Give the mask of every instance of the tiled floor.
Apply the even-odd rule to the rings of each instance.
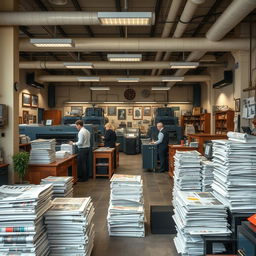
[[[172,185],[167,173],[152,173],[143,171],[142,166],[141,155],[130,155],[120,154],[120,165],[116,173],[135,174],[142,175],[144,184],[144,195],[146,215],[147,222],[146,225],[146,238],[140,238],[109,237],[107,230],[107,224],[106,219],[109,201],[109,179],[99,179],[101,178],[84,183],[78,183],[75,187],[75,191],[74,196],[78,197],[91,196],[93,200],[96,210],[94,221],[96,229],[95,245],[92,256],[145,256],[178,256],[172,240],[173,236],[169,235],[152,235],[150,232],[150,227],[149,222],[150,218],[149,213],[150,205],[170,205],[171,199],[171,189]]]

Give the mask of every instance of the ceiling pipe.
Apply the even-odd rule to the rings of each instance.
[[[161,38],[164,38],[169,37],[170,33],[175,21],[179,10],[183,2],[183,0],[173,0],[168,13],[167,17],[166,22],[164,25],[163,32],[162,30]],[[163,52],[157,52],[155,59],[155,61],[159,61],[162,57]],[[156,70],[154,69],[151,74],[152,76],[155,75]]]
[[[171,69],[170,62],[162,62],[146,61],[137,63],[125,62],[127,63],[122,63],[102,61],[92,61],[94,62],[89,62],[93,64],[93,69],[142,69],[140,70],[147,69],[157,68],[166,69]],[[19,68],[22,69],[66,69],[66,68],[63,61],[20,61],[19,64]],[[225,66],[225,63],[200,63],[199,66],[202,67],[221,67]]]
[[[45,12],[39,11],[41,12],[0,12],[0,26],[42,26],[42,25],[46,26],[69,25],[101,25],[98,16],[97,12],[78,12],[80,11],[72,12]]]
[[[78,82],[78,78],[79,76],[55,75],[41,75],[36,78],[40,82]],[[186,76],[182,82],[205,82],[210,80],[210,76],[206,75],[199,75],[201,76],[195,75],[197,76]],[[162,78],[158,76],[133,76],[140,79],[138,83],[151,82],[162,82]],[[117,80],[118,79],[123,76],[118,75],[120,76],[99,76],[100,80],[99,83],[106,82],[114,82],[118,83]]]
[[[128,52],[132,51],[141,52],[145,51],[149,52],[162,51],[174,51],[178,52],[189,51],[222,51],[245,50],[249,50],[250,43],[248,38],[230,38],[215,42],[216,41],[211,41],[205,38],[178,38],[180,39],[172,38],[73,38],[74,46],[65,48],[47,47],[40,48],[35,46],[30,43],[30,39],[24,38],[20,39],[19,46],[19,51],[32,52],[47,52],[51,51],[58,52],[84,52],[93,51],[104,52],[108,51],[113,52],[127,51]]]
[[[205,2],[205,0],[188,0],[181,15],[179,23],[178,23],[174,33],[173,36],[173,38],[181,38],[186,29],[193,17],[195,13],[199,6]],[[171,55],[171,52],[166,52],[163,58],[164,61],[169,59]],[[159,71],[158,69],[157,75],[159,75],[161,74],[163,70],[161,68]]]

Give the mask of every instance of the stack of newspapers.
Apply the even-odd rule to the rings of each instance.
[[[61,150],[60,151],[56,151],[55,155],[57,159],[58,158],[68,158],[69,157],[69,153],[67,151]]]
[[[140,175],[120,175],[114,174],[111,180],[111,185],[110,204],[107,217],[109,234],[111,236],[145,237],[144,218],[144,211],[143,188],[143,183]]]
[[[69,153],[70,154],[75,154],[75,146],[74,145],[66,144],[61,144],[61,151],[65,151]]]
[[[226,135],[228,135],[229,140],[217,140],[213,141],[213,151],[214,173],[214,181],[212,186],[214,195],[234,213],[255,213],[256,209],[256,137],[245,134],[230,132]]]
[[[90,197],[85,198],[57,198],[52,202],[52,206],[45,215],[45,222],[47,227],[47,231],[50,248],[50,255],[71,255],[88,256],[90,255],[94,245],[94,238],[95,234],[93,221],[92,221],[94,214],[94,207]]]
[[[177,231],[177,235],[174,239],[174,243],[178,252],[183,256],[204,256],[204,241],[201,235],[209,235],[226,236],[232,232],[228,229],[227,216],[227,212],[225,206],[220,202],[209,192],[192,192],[178,191],[175,200],[175,206],[173,218],[175,222]],[[222,251],[224,247],[220,245],[220,248],[215,248],[215,251]]]
[[[175,162],[174,163],[175,166],[174,171],[174,187],[173,194],[175,195],[176,191],[180,190],[185,191],[201,191],[201,160],[200,153],[197,151],[176,151],[176,153],[174,157]]]
[[[22,255],[31,256],[36,255],[45,256],[49,254],[49,248],[45,226],[43,220],[43,214],[48,210],[51,205],[52,188],[52,184],[46,184],[42,185],[5,185],[0,187],[0,256],[9,255]]]
[[[201,163],[202,165],[202,191],[205,192],[211,192],[212,190],[212,185],[214,177],[213,173],[214,169],[214,166],[213,162],[207,160],[203,160]]]
[[[73,177],[63,177],[57,176],[59,177],[53,176],[48,176],[48,177],[41,180],[41,184],[52,184],[53,186],[53,199],[57,197],[73,197]]]
[[[56,158],[55,153],[55,149],[56,143],[55,139],[39,139],[31,141],[30,161],[30,164],[48,164],[54,162]]]

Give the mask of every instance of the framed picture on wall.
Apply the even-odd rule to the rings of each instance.
[[[31,107],[31,95],[27,93],[22,93],[22,106],[25,107]]]
[[[151,107],[150,106],[147,106],[143,107],[143,116],[151,116]]]
[[[126,120],[126,109],[118,109],[118,120]]]
[[[37,118],[37,116],[35,115],[33,115],[33,122],[35,125]]]
[[[240,112],[240,98],[236,98],[238,99],[235,99],[235,112]]]
[[[128,110],[128,116],[132,116],[133,114],[133,110],[134,109],[130,108]]]
[[[22,124],[23,123],[22,116],[19,116],[19,124]]]
[[[109,106],[108,109],[108,113],[107,111],[108,116],[116,116],[116,112],[117,110],[115,106]]]
[[[141,120],[143,116],[142,109],[142,107],[133,107],[133,119],[136,120]]]
[[[39,103],[38,100],[38,96],[36,95],[31,95],[31,107],[38,108]]]
[[[83,106],[71,106],[71,113],[76,113],[78,115],[82,115],[83,113]]]
[[[23,124],[29,124],[29,111],[27,111],[23,110],[22,114]]]

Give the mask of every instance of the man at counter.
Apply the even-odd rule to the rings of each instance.
[[[168,133],[165,131],[163,123],[159,122],[158,124],[157,122],[157,130],[159,131],[158,136],[158,140],[151,143],[157,145],[157,149],[160,162],[160,168],[158,172],[162,173],[168,170],[168,162],[167,158],[169,139]]]
[[[90,132],[86,129],[84,128],[82,120],[77,120],[75,123],[76,127],[79,132],[78,133],[78,141],[76,142],[72,142],[71,140],[70,144],[75,145],[78,147],[78,181],[81,182],[87,181],[89,177],[88,166],[88,162],[90,143]]]

